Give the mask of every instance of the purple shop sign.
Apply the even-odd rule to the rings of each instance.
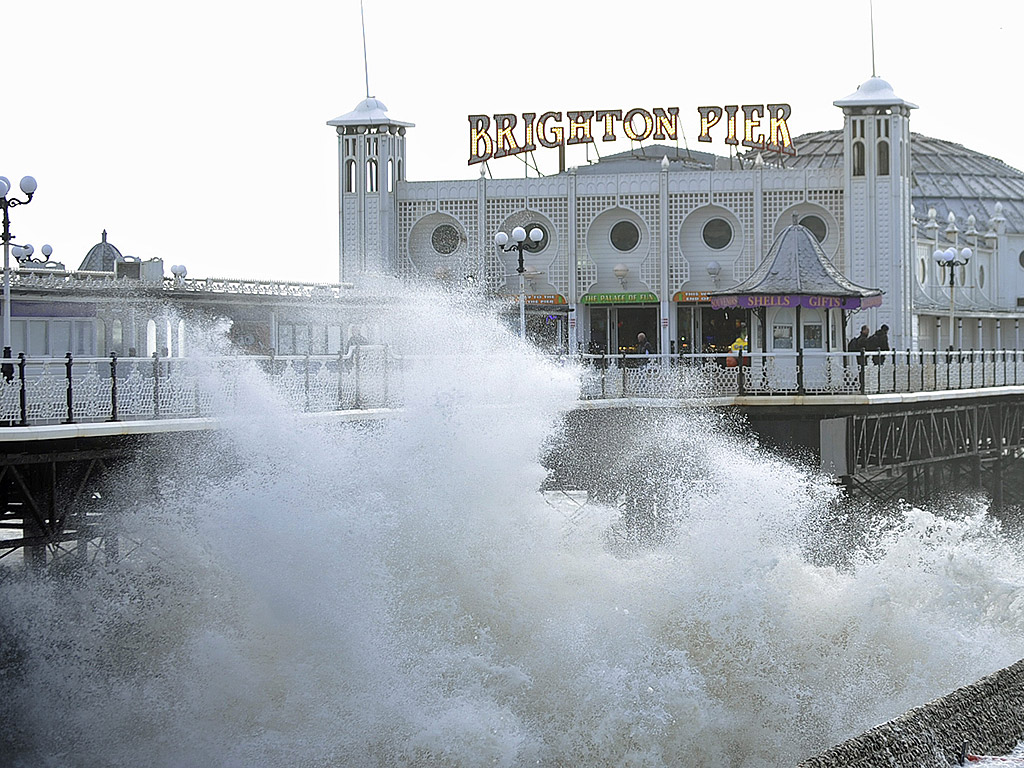
[[[805,308],[822,309],[854,309],[881,306],[882,296],[856,297],[849,297],[810,295],[785,295],[741,294],[733,295],[710,296],[712,309],[740,308],[751,309],[766,307],[784,308],[800,306]]]

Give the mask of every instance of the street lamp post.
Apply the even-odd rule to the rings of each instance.
[[[26,199],[20,200],[14,197],[7,197],[11,190],[11,185],[8,179],[0,176],[0,209],[2,209],[2,238],[4,253],[3,297],[3,321],[2,326],[3,358],[12,358],[11,341],[11,304],[10,281],[10,247],[13,236],[10,231],[10,224],[9,213],[10,208],[29,203],[37,188],[37,181],[32,176],[24,176],[20,182],[20,189],[26,195]],[[9,380],[14,371],[10,364],[3,364],[3,375]]]
[[[527,242],[527,233],[525,229],[517,226],[512,230],[511,237],[513,243],[509,244],[509,234],[501,231],[495,233],[494,238],[495,245],[503,251],[508,252],[516,251],[518,255],[519,293],[520,334],[521,339],[526,340],[525,289],[525,281],[524,250],[536,250],[544,237],[544,232],[538,227],[532,228],[529,233],[529,242]]]
[[[955,301],[954,297],[955,279],[955,268],[967,265],[973,254],[971,249],[966,247],[959,252],[953,247],[949,247],[944,250],[936,250],[932,256],[940,267],[949,269],[949,295],[950,299],[949,318],[949,351],[954,349],[954,323]]]

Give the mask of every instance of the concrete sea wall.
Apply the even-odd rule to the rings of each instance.
[[[957,764],[965,742],[969,753],[996,755],[1006,754],[1024,739],[1024,659],[978,681],[919,707],[800,763],[799,768],[944,768]]]

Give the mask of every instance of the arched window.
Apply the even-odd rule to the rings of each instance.
[[[155,321],[151,319],[147,320],[146,341],[146,356],[150,356],[157,351],[157,329]]]
[[[178,324],[177,353],[179,357],[185,357],[185,322],[183,319],[179,319]]]
[[[124,355],[123,342],[123,333],[121,319],[114,319],[112,323],[111,334],[111,339],[112,351],[120,355]]]
[[[399,159],[397,167],[397,173],[396,180],[403,180],[403,166],[402,161],[403,160]]]
[[[106,329],[103,320],[97,318],[95,321],[95,344],[96,356],[102,357],[106,355]]]
[[[350,159],[345,162],[345,192],[355,192],[356,168],[355,160]]]
[[[393,192],[394,172],[394,163],[392,159],[389,159],[387,165],[387,192]]]
[[[878,140],[877,147],[877,174],[880,176],[886,176],[890,174],[890,150],[888,141],[884,140]]]
[[[852,176],[865,176],[865,156],[864,145],[862,141],[855,141],[852,148],[853,156],[852,155],[853,165]]]
[[[366,192],[378,192],[378,164],[376,160],[371,159],[366,162]]]

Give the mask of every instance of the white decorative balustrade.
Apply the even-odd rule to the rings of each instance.
[[[339,298],[353,287],[349,282],[338,284],[220,278],[200,278],[165,277],[160,280],[150,281],[117,277],[113,272],[71,271],[25,267],[11,271],[11,283],[13,288],[78,291],[120,291],[132,293],[141,291],[283,296],[308,299]]]
[[[395,355],[385,346],[366,345],[340,355],[116,358],[17,358],[0,366],[0,423],[11,426],[218,416],[238,407],[242,383],[263,382],[287,405],[299,411],[319,412],[402,406],[409,370],[424,358]],[[1024,351],[913,352],[895,351],[862,355],[852,353],[659,355],[582,356],[580,399],[651,398],[697,401],[720,397],[902,393],[1024,386]]]
[[[583,356],[592,368],[584,378],[582,397],[586,399],[628,397],[700,399],[711,397],[864,394],[904,393],[1024,385],[1024,351],[973,351],[957,352],[915,351],[891,351],[861,355],[856,353],[744,353],[741,357],[731,354]]]

